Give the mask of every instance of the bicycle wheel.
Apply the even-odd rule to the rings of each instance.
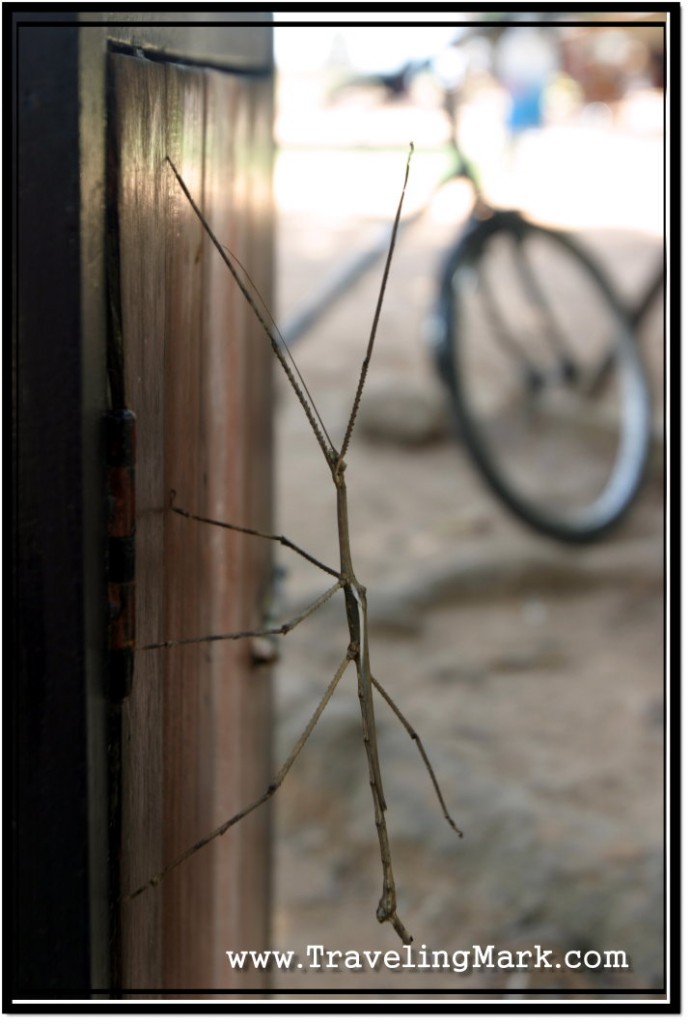
[[[589,542],[611,528],[629,508],[643,478],[649,442],[650,408],[646,378],[631,324],[598,266],[568,235],[527,222],[519,213],[505,212],[472,222],[443,268],[435,338],[439,369],[448,389],[457,428],[491,488],[519,518],[535,529],[566,542]]]

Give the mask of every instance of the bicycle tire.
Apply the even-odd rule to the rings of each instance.
[[[438,370],[447,389],[456,429],[490,488],[518,518],[538,532],[568,543],[585,543],[603,536],[623,518],[640,488],[646,466],[650,434],[650,402],[646,375],[631,322],[602,270],[570,235],[531,222],[515,211],[502,211],[483,219],[473,218],[442,267],[432,338]],[[522,363],[517,384],[515,363]],[[533,350],[540,345],[539,361]],[[500,394],[505,384],[508,398]]]

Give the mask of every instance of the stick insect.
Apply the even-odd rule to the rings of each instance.
[[[199,522],[256,536],[288,547],[335,579],[334,584],[305,610],[280,626],[258,631],[247,631],[203,637],[204,642],[287,634],[341,590],[344,595],[349,641],[346,653],[311,718],[289,755],[261,796],[193,844],[159,873],[126,897],[130,901],[149,888],[158,885],[166,875],[270,799],[279,788],[305,745],[348,666],[354,662],[357,678],[357,689],[383,876],[383,889],[375,914],[381,924],[389,921],[404,944],[412,944],[412,937],[398,915],[393,865],[385,814],[387,808],[378,753],[373,691],[378,692],[415,743],[432,783],[446,821],[458,836],[462,835],[449,813],[427,754],[418,735],[396,704],[371,672],[366,590],[356,577],[351,556],[345,476],[347,451],[351,440],[370,363],[398,230],[413,150],[411,142],[403,184],[395,217],[369,338],[343,440],[339,449],[333,444],[315,404],[287,347],[270,317],[263,312],[236,265],[243,269],[218,240],[170,157],[166,160],[188,202],[258,320],[305,414],[330,471],[335,488],[340,561],[339,570],[326,565],[283,536],[265,533],[246,527],[224,523],[189,512],[174,504],[175,496],[171,493],[171,509],[177,514]],[[143,650],[200,642],[195,639],[165,641],[148,645]]]

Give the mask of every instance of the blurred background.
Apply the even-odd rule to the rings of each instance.
[[[459,841],[444,822],[416,748],[382,702],[378,702],[379,744],[401,916],[419,944],[450,951],[490,942],[501,948],[624,949],[632,965],[628,972],[481,972],[477,973],[303,972],[274,977],[275,987],[425,988],[451,995],[460,988],[594,990],[646,989],[663,983],[664,701],[664,319],[660,298],[638,332],[654,399],[654,439],[645,485],[626,521],[605,540],[573,550],[528,531],[492,497],[451,429],[445,399],[424,339],[441,263],[472,208],[472,189],[459,178],[438,187],[448,169],[446,96],[454,91],[456,136],[481,176],[484,193],[498,206],[523,209],[534,220],[569,229],[603,265],[625,301],[638,297],[662,261],[665,188],[664,15],[621,12],[615,24],[571,25],[555,16],[540,26],[524,21],[354,28],[342,24],[275,27],[277,94],[277,316],[334,443],[342,438],[367,341],[383,266],[381,259],[347,287],[340,287],[349,268],[389,232],[400,194],[408,143],[416,143],[403,215],[421,214],[399,237],[372,364],[348,461],[352,548],[357,577],[369,588],[372,670],[422,736],[452,814],[466,835]],[[380,867],[353,671],[346,676],[275,802],[275,948],[397,949],[394,931],[376,922]],[[338,565],[334,494],[329,472],[293,393],[277,379],[277,529],[330,565]],[[287,756],[347,649],[342,601],[338,598],[283,640],[276,676],[276,761]],[[280,616],[304,606],[330,584],[313,567],[280,551]],[[319,314],[305,331],[299,320],[315,303]]]

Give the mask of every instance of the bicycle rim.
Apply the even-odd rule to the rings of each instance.
[[[450,361],[449,383],[458,425],[481,471],[498,496],[531,527],[567,542],[594,540],[613,526],[630,506],[643,477],[649,440],[649,400],[645,374],[630,323],[596,264],[566,235],[530,224],[515,215],[497,215],[467,236],[446,272],[446,324]]]

